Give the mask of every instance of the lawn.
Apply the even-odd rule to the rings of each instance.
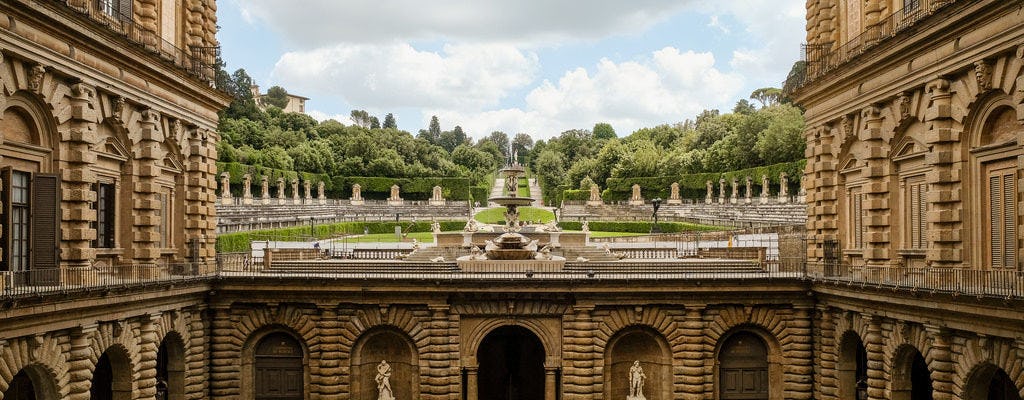
[[[519,207],[518,210],[520,215],[519,219],[522,221],[540,221],[546,223],[554,220],[554,214],[550,211],[533,207]],[[491,208],[478,213],[473,217],[478,221],[490,224],[505,224],[504,216],[505,208]]]
[[[350,243],[373,242],[399,242],[394,233],[382,233],[378,234],[361,235],[347,238],[348,239],[335,239],[337,243],[347,242]],[[402,241],[411,241],[413,238],[421,242],[433,242],[433,234],[430,232],[413,232],[407,234],[406,238]]]

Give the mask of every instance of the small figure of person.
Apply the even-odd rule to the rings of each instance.
[[[390,377],[392,373],[392,367],[383,359],[377,367],[377,374],[374,381],[377,383],[378,395],[378,400],[394,400],[393,392],[390,383]]]
[[[643,371],[638,360],[634,362],[629,371],[630,392],[626,400],[645,400],[643,393],[643,387],[646,376]]]

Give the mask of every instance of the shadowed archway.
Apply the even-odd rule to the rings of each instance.
[[[545,396],[545,352],[540,339],[528,329],[518,326],[503,326],[492,331],[484,338],[479,347],[477,355],[479,362],[478,399],[497,400],[543,400]]]

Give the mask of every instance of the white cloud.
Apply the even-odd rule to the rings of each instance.
[[[536,54],[523,52],[512,46],[496,44],[480,45],[446,45],[441,53],[420,51],[405,43],[393,43],[386,45],[341,45],[315,50],[285,53],[278,62],[272,74],[274,81],[308,97],[325,96],[338,96],[361,108],[438,107],[467,110],[480,110],[494,106],[512,90],[525,86],[534,80],[538,67],[538,60]]]
[[[753,42],[757,43],[759,47],[747,47],[734,49],[732,58],[729,63],[732,70],[742,74],[752,81],[763,82],[768,86],[780,86],[794,61],[798,60],[799,52],[798,44],[804,40],[805,30],[805,6],[803,2],[793,1],[721,1],[710,3],[701,3],[700,9],[713,14],[726,14],[736,19]]]
[[[457,0],[344,0],[235,0],[248,21],[262,21],[280,33],[294,45],[310,48],[339,43],[375,43],[424,39],[446,38],[453,41],[492,42],[496,41],[522,43],[603,38],[612,34],[640,32],[665,19],[691,1],[669,0],[595,1],[591,0],[475,0],[471,1]]]
[[[713,28],[717,29],[726,34],[730,34],[730,29],[721,22],[718,15],[712,15],[709,19],[707,26]]]
[[[743,84],[743,77],[716,69],[714,56],[709,53],[682,52],[670,46],[652,53],[649,60],[617,63],[604,59],[598,63],[593,72],[579,68],[567,72],[556,82],[545,81],[528,93],[525,108],[511,108],[475,113],[441,108],[424,112],[425,116],[436,114],[444,121],[456,121],[473,136],[481,137],[495,130],[511,133],[525,132],[533,134],[536,139],[551,137],[567,129],[592,127],[596,122],[608,122],[623,136],[639,128],[664,123],[675,123],[691,117],[704,109],[732,103]]]

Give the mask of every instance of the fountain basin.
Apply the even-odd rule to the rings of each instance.
[[[501,196],[499,197],[494,197],[488,198],[488,201],[493,202],[502,206],[528,206],[533,204],[533,199],[526,197]]]

